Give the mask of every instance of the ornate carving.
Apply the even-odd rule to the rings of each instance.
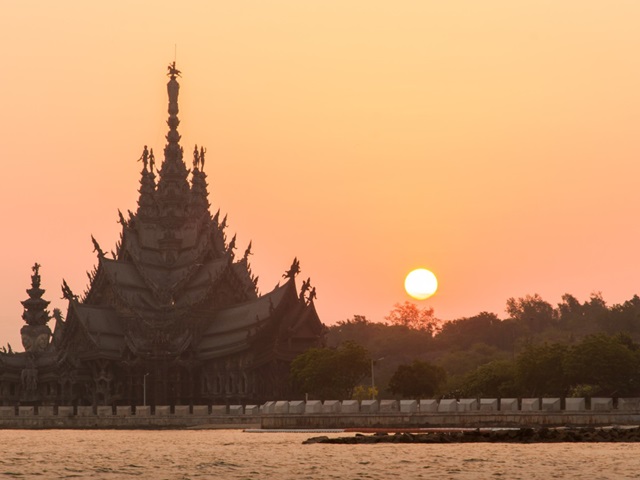
[[[296,256],[293,261],[291,266],[290,269],[283,274],[283,278],[295,278],[295,277],[300,271],[300,264]]]
[[[142,161],[143,163],[143,171],[147,172],[148,166],[149,153],[147,145],[144,145],[144,148],[142,153],[138,161]]]

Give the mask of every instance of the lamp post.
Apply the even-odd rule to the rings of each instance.
[[[384,359],[384,357],[381,357],[375,360],[372,357],[371,362],[371,390],[372,400],[375,400],[375,384],[374,367],[375,363]]]
[[[149,374],[150,373],[145,373],[143,376],[143,406],[146,406],[146,378]]]

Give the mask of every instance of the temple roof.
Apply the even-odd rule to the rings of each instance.
[[[125,344],[123,326],[116,312],[112,308],[106,307],[96,307],[77,304],[75,308],[79,320],[86,332],[92,340],[99,351],[104,355],[111,357],[119,358],[123,351]]]
[[[256,334],[260,328],[264,326],[265,322],[271,318],[273,311],[278,308],[286,295],[291,293],[292,287],[295,296],[295,283],[291,281],[282,286],[278,286],[271,292],[260,297],[256,300],[237,305],[219,312],[212,318],[209,327],[205,330],[196,348],[200,358],[210,358],[222,356],[244,349],[249,345],[249,337]]]
[[[319,321],[312,302],[296,292],[295,276],[299,271],[299,262],[295,259],[285,284],[262,296],[258,296],[256,282],[249,265],[250,245],[242,258],[235,258],[235,236],[228,242],[225,234],[226,216],[220,223],[219,212],[212,217],[209,209],[207,179],[204,169],[206,148],[193,148],[193,169],[188,170],[180,142],[178,111],[179,72],[173,63],[169,69],[167,135],[163,161],[156,172],[153,150],[145,146],[140,160],[142,164],[138,210],[126,219],[121,213],[122,236],[113,259],[107,258],[94,239],[94,246],[98,254],[98,267],[91,277],[90,289],[82,301],[76,301],[70,291],[66,294],[70,301],[68,321],[76,326],[65,330],[86,336],[96,355],[111,358],[119,357],[128,349],[137,354],[151,356],[163,353],[174,357],[190,347],[199,359],[220,357],[249,348],[256,337],[268,330],[271,339],[283,332],[305,338],[317,335]]]

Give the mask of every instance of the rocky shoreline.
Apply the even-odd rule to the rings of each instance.
[[[332,438],[325,436],[313,437],[306,440],[302,444],[366,444],[389,443],[412,443],[435,444],[458,443],[581,443],[609,442],[628,443],[640,442],[640,427],[614,427],[596,428],[592,427],[576,428],[567,427],[557,428],[546,428],[488,429],[435,431],[421,433],[399,432],[392,434],[381,432],[370,435],[358,433],[353,437],[340,437]]]

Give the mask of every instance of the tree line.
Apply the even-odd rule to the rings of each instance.
[[[488,312],[444,322],[437,319],[432,308],[421,308],[410,302],[395,305],[383,322],[372,322],[360,314],[329,327],[326,347],[305,352],[292,363],[291,383],[297,392],[322,399],[368,398],[378,393],[386,398],[453,397],[598,396],[640,396],[640,297],[636,296],[625,303],[608,306],[599,293],[582,303],[567,293],[555,307],[536,294],[506,300],[506,319]],[[376,384],[371,386],[373,374]]]

